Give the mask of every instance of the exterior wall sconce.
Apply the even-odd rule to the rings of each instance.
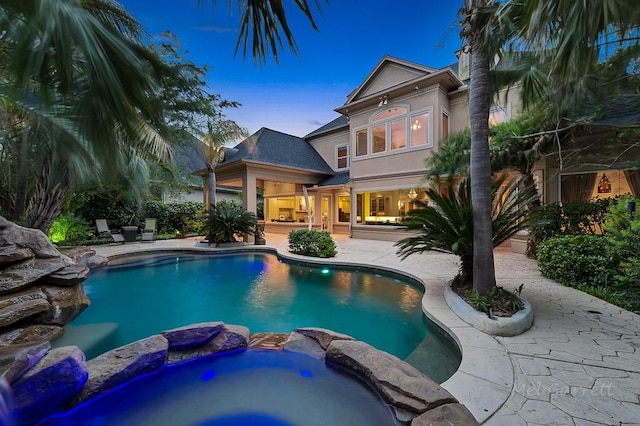
[[[606,176],[607,175],[603,173],[603,175],[601,179],[598,184],[598,188],[597,192],[600,193],[611,193],[611,184],[609,180]]]
[[[409,192],[408,191],[408,196],[411,200],[415,200],[416,199],[418,194],[417,193],[414,188],[411,188]]]
[[[384,96],[379,98],[380,100],[378,107],[380,107],[384,105],[387,105],[387,97],[386,95]]]

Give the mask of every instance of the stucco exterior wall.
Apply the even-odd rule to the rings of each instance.
[[[336,147],[343,145],[350,145],[349,128],[346,127],[336,132],[309,139],[311,145],[320,155],[334,171],[338,171],[337,164]]]

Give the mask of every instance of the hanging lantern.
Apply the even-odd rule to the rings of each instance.
[[[598,193],[610,193],[611,191],[611,184],[609,180],[606,175],[606,174],[603,173],[603,175],[598,184]]]

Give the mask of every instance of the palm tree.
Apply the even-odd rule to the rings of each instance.
[[[246,129],[241,127],[233,121],[220,118],[217,121],[208,121],[208,131],[203,137],[201,143],[202,150],[205,157],[208,176],[208,209],[211,216],[215,212],[216,204],[216,181],[215,168],[219,162],[224,159],[225,143],[233,141],[243,137],[246,137],[248,133]]]
[[[501,43],[494,30],[497,6],[494,0],[464,0],[462,9],[461,36],[466,41],[471,60],[470,72],[471,76],[469,106],[471,138],[470,180],[473,211],[473,289],[484,295],[496,285],[493,253],[491,219],[491,168],[489,146],[489,114],[491,94],[490,79],[491,60],[494,56]]]
[[[252,58],[259,63],[265,63],[267,56],[271,55],[277,64],[279,51],[284,47],[281,33],[283,33],[289,48],[294,54],[298,51],[297,46],[286,17],[287,11],[283,0],[236,0],[240,15],[240,30],[236,45],[236,54],[241,50],[245,59],[250,48]],[[318,30],[312,8],[307,0],[292,0],[292,2],[305,16],[314,30]],[[314,4],[320,13],[320,0],[315,0]],[[198,0],[198,4],[202,4],[203,0]],[[215,6],[218,0],[212,0]],[[231,0],[226,2],[231,6]]]
[[[0,95],[5,123],[11,123],[10,144],[16,163],[14,219],[23,218],[27,205],[28,193],[32,194],[26,224],[46,232],[60,210],[71,185],[83,176],[98,175],[124,169],[123,159],[130,158],[130,154],[153,157],[162,161],[170,160],[170,148],[157,132],[162,115],[153,95],[157,88],[154,77],[160,61],[141,46],[135,38],[139,32],[139,26],[117,3],[107,0],[38,0],[27,2],[1,0],[0,5],[0,23],[4,31],[0,44],[1,74]],[[35,185],[25,184],[34,181]]]

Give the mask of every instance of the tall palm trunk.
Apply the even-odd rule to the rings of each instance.
[[[55,179],[52,175],[52,166],[50,161],[45,160],[44,164],[37,178],[35,191],[30,200],[25,225],[31,228],[39,229],[47,235],[53,223],[62,211],[63,206],[70,189],[70,185],[66,169],[62,171],[58,170],[54,173],[60,177]]]
[[[483,39],[482,31],[487,22],[487,14],[480,12],[480,8],[488,5],[492,1],[470,0],[466,9],[463,24],[463,34],[467,41],[471,54],[471,77],[469,107],[471,134],[471,151],[470,168],[471,194],[473,210],[473,288],[483,295],[496,285],[492,235],[491,174],[491,164],[488,137],[489,133],[490,85],[490,57],[487,44]]]
[[[216,176],[214,171],[216,164],[213,162],[207,162],[208,178],[208,210],[211,215],[215,212],[216,198]]]

